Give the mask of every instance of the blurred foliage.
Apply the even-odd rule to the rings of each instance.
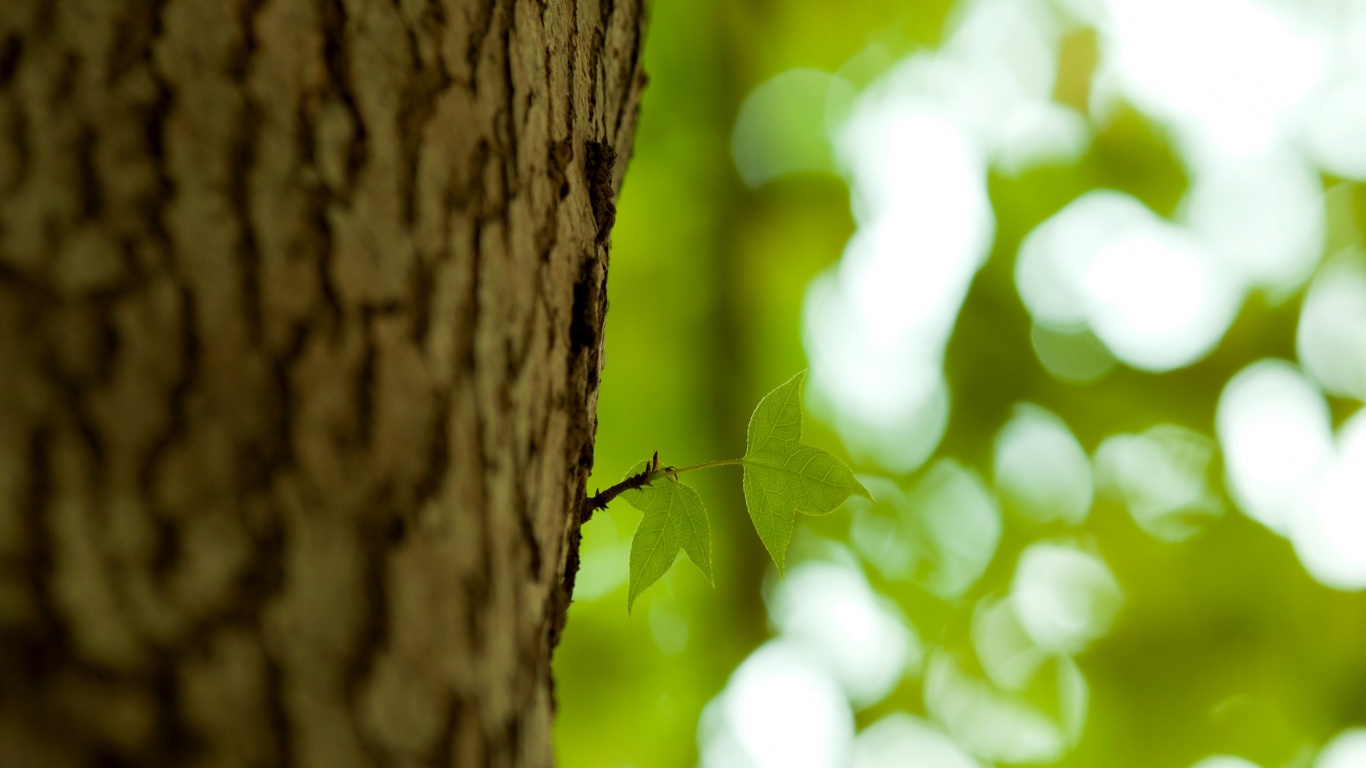
[[[662,462],[678,466],[742,454],[750,406],[805,363],[801,334],[802,302],[811,279],[838,262],[855,227],[846,182],[833,173],[803,172],[749,190],[731,163],[731,132],[744,97],[760,84],[794,67],[838,71],[862,86],[910,52],[939,45],[952,2],[659,0],[652,4],[645,65],[650,78],[614,233],[594,487],[607,487],[657,449]],[[970,660],[973,605],[1010,587],[1021,554],[1039,541],[1068,542],[1102,556],[1124,596],[1111,628],[1075,660],[1089,687],[1089,706],[1080,739],[1057,766],[1187,766],[1212,753],[1236,754],[1266,766],[1311,766],[1313,751],[1346,726],[1366,723],[1366,597],[1327,589],[1309,576],[1285,541],[1239,513],[1222,488],[1217,450],[1208,477],[1227,510],[1187,541],[1165,541],[1143,532],[1116,494],[1100,489],[1084,523],[1038,522],[1007,514],[1001,541],[981,580],[951,599],[864,568],[875,591],[895,601],[923,641]],[[1031,346],[1031,319],[1015,288],[1014,257],[1027,233],[1089,189],[1125,190],[1164,217],[1176,211],[1189,182],[1165,131],[1126,105],[1097,131],[1079,161],[988,178],[996,225],[992,251],[962,304],[944,362],[953,405],[948,428],[932,460],[908,477],[887,480],[914,499],[944,456],[991,482],[996,436],[1023,402],[1057,415],[1091,457],[1107,438],[1170,423],[1213,439],[1215,405],[1231,376],[1263,356],[1293,360],[1301,297],[1250,296],[1222,343],[1196,364],[1158,375],[1121,366],[1091,384],[1061,382],[1041,366]],[[745,514],[736,466],[689,476],[706,503],[713,530],[715,589],[692,568],[675,567],[627,613],[627,556],[639,513],[622,503],[598,514],[583,528],[583,566],[564,641],[556,653],[557,747],[564,768],[696,766],[699,716],[741,662],[775,632],[763,599],[776,575]],[[1096,41],[1083,35],[1064,40],[1055,100],[1084,106]],[[887,698],[854,714],[859,730],[891,712],[928,713],[920,675],[910,671]],[[828,540],[849,547],[857,508],[801,523],[794,551]],[[833,429],[809,417],[804,442],[847,456]],[[1335,424],[1356,412],[1357,402],[1331,398]],[[1353,192],[1356,233],[1364,220],[1360,192]]]

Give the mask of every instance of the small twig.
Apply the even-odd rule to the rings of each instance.
[[[597,493],[588,499],[588,503],[591,509],[596,510],[605,509],[614,498],[625,491],[637,489],[650,483],[653,470],[649,469],[639,474],[632,476],[617,484]]]
[[[593,511],[605,509],[612,500],[625,491],[635,489],[650,484],[653,474],[658,470],[658,451],[653,457],[643,472],[627,478],[621,482],[597,493],[587,499],[587,515],[591,516]]]
[[[718,466],[743,464],[742,460],[737,459],[717,460],[680,468],[672,466],[660,467],[657,450],[647,464],[645,471],[627,478],[621,482],[586,499],[586,505],[584,513],[584,522],[591,518],[593,511],[605,509],[610,502],[623,492],[651,484],[652,480],[659,478],[672,478],[681,473]]]

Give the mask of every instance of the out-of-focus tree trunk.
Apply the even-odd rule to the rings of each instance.
[[[580,503],[592,455],[612,200],[631,144],[640,86],[641,3],[629,0],[0,0],[0,765],[13,768],[101,765],[539,766],[551,763],[551,658],[572,587]]]

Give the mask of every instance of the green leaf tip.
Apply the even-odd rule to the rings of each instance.
[[[628,614],[639,594],[661,578],[671,567],[680,548],[684,551],[714,587],[711,558],[711,533],[702,500],[696,492],[673,476],[653,478],[650,483],[622,494],[628,503],[644,513],[632,541],[629,564]],[[626,475],[627,480],[657,467],[657,456],[653,468],[650,461],[641,462]]]
[[[745,502],[754,526],[780,573],[784,573],[785,555],[792,538],[796,513],[822,515],[835,511],[851,494],[871,499],[871,494],[856,478],[847,465],[829,453],[800,442],[802,427],[802,386],[806,372],[802,371],[761,399],[749,422],[746,456],[740,461],[744,468],[743,487]]]

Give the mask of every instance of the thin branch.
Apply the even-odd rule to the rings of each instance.
[[[622,493],[628,490],[637,489],[650,483],[655,470],[651,465],[645,471],[627,478],[621,482],[595,494],[587,499],[589,516],[595,510],[605,509],[610,502]]]
[[[743,464],[742,460],[736,459],[717,460],[681,468],[669,466],[660,467],[658,460],[658,452],[655,453],[644,471],[587,498],[584,521],[590,519],[593,511],[605,509],[612,500],[625,491],[637,489],[650,484],[655,479],[675,476],[684,472],[720,466]]]

